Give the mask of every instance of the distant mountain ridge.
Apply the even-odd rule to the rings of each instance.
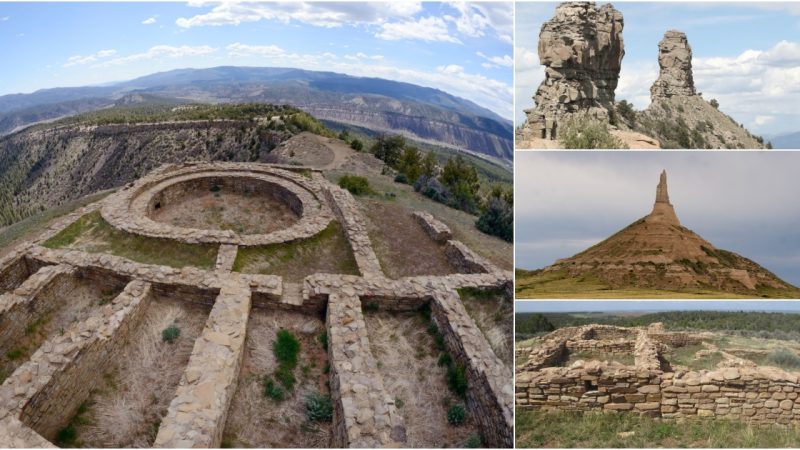
[[[513,160],[513,126],[511,121],[466,99],[457,97],[440,90],[407,83],[375,78],[357,77],[336,73],[287,68],[222,66],[206,69],[180,69],[152,74],[131,80],[103,86],[47,89],[28,94],[15,94],[0,96],[0,134],[6,134],[28,124],[114,105],[117,100],[129,94],[147,94],[169,99],[208,103],[241,102],[259,102],[294,105],[321,119],[360,126],[382,132],[394,132],[507,160]]]
[[[800,149],[800,132],[796,132],[792,133],[784,134],[773,137],[769,140],[774,148],[779,149]]]

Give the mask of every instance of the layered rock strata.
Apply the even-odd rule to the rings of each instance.
[[[691,96],[696,94],[692,71],[692,50],[685,33],[675,30],[671,30],[666,32],[658,47],[659,51],[658,60],[660,68],[660,73],[658,78],[651,88],[651,94],[652,98],[661,97],[670,97],[676,95]]]

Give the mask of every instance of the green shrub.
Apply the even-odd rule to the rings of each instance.
[[[449,367],[452,363],[452,358],[449,353],[444,352],[440,354],[440,355],[437,362],[438,366],[447,366]]]
[[[215,184],[211,186],[210,191],[215,193],[220,191],[221,189],[221,187],[219,185]]]
[[[24,356],[26,352],[25,349],[20,348],[15,348],[6,352],[6,357],[10,360],[16,360]]]
[[[333,408],[332,401],[330,395],[326,395],[321,393],[314,393],[307,396],[305,401],[306,411],[306,417],[309,422],[329,422],[332,420]]]
[[[465,444],[465,448],[480,448],[482,445],[482,438],[477,434],[473,434],[468,437],[468,438]]]
[[[363,150],[363,144],[360,140],[356,139],[353,139],[350,144],[350,147],[355,150],[359,152]]]
[[[338,186],[347,190],[354,195],[365,195],[373,192],[369,184],[369,182],[365,177],[352,175],[344,175],[339,179]]]
[[[55,440],[56,445],[63,448],[67,448],[76,447],[77,437],[77,431],[74,425],[71,423],[66,426],[58,431]]]
[[[466,420],[467,412],[463,405],[459,404],[455,404],[450,407],[447,413],[447,419],[450,424],[458,426],[463,424]]]
[[[461,397],[465,397],[468,385],[466,371],[464,364],[459,363],[457,364],[451,364],[448,369],[447,373],[448,383],[450,390]]]
[[[281,328],[277,333],[277,338],[273,343],[273,351],[276,358],[280,364],[289,366],[289,368],[294,368],[297,364],[297,358],[300,348],[300,341],[290,332]]]
[[[635,119],[636,113],[633,109],[632,105],[625,100],[621,100],[616,106],[616,110],[619,115],[624,118],[627,122],[632,123]]]
[[[283,401],[285,398],[285,390],[279,385],[270,377],[265,377],[263,384],[264,389],[263,391],[263,395],[276,401]]]
[[[318,336],[317,339],[325,350],[327,353],[328,345],[328,337],[327,330],[323,330]]]
[[[768,355],[767,360],[770,363],[785,369],[792,369],[800,367],[800,357],[794,352],[786,348],[781,348],[776,350],[775,350]]]
[[[602,121],[584,116],[580,116],[570,120],[559,134],[559,140],[565,149],[615,149],[628,148],[624,143],[612,135],[608,129],[608,125]]]
[[[408,177],[403,173],[399,173],[401,174],[396,175],[394,179],[395,182],[399,183],[408,184]]]
[[[176,325],[171,325],[163,330],[162,331],[162,341],[165,342],[171,343],[179,337],[181,333],[180,329]]]
[[[718,110],[719,107],[719,102],[715,99],[711,99],[709,102],[711,106]]]
[[[296,382],[295,377],[293,373],[293,368],[286,364],[279,365],[274,374],[275,378],[280,382],[287,391],[292,391]]]

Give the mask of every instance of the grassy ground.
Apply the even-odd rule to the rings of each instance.
[[[748,296],[710,289],[697,289],[681,291],[630,288],[620,289],[613,289],[599,278],[589,275],[574,278],[568,277],[565,271],[559,271],[547,273],[531,273],[524,271],[517,271],[515,286],[516,298],[571,298],[665,298],[674,299],[681,298],[704,299],[759,298],[755,296]]]
[[[315,273],[359,274],[356,262],[341,225],[338,221],[333,221],[325,230],[308,239],[292,242],[260,247],[248,247],[239,249],[233,268],[236,272],[270,274],[279,275],[293,282],[300,281],[308,275]]]
[[[673,367],[677,365],[684,366],[692,370],[710,370],[716,368],[717,364],[721,362],[724,358],[722,354],[718,351],[714,351],[697,357],[695,353],[706,348],[702,345],[698,344],[677,348],[664,354],[664,357]]]
[[[70,213],[74,210],[80,208],[103,198],[113,192],[113,190],[107,190],[83,197],[79,199],[34,215],[4,228],[0,232],[0,256],[2,256],[12,245],[24,240],[31,239],[43,231],[50,221]]]
[[[629,414],[614,414],[567,412],[550,412],[518,410],[516,414],[516,448],[546,447],[551,448],[650,448],[663,447],[682,448],[686,447],[701,448],[777,448],[796,447],[800,439],[800,427],[785,428],[774,425],[766,426],[756,426],[733,420],[689,420],[679,423],[675,421],[661,421]]]
[[[451,266],[444,252],[444,246],[434,242],[412,216],[412,212],[397,202],[374,196],[360,196],[356,198],[361,206],[361,211],[368,221],[368,231],[374,250],[384,272],[390,278],[395,279],[408,276],[431,275],[444,275],[455,273],[456,269]]]
[[[180,268],[186,266],[194,266],[202,268],[214,268],[218,249],[217,245],[193,244],[186,244],[171,240],[158,239],[135,235],[114,228],[103,219],[98,211],[84,216],[44,243],[45,248],[71,248],[93,253],[108,253],[142,263],[162,265]]]
[[[449,226],[453,234],[454,238],[461,241],[477,253],[504,269],[511,270],[513,263],[513,245],[498,238],[483,233],[475,227],[477,217],[433,201],[415,192],[412,186],[395,182],[387,176],[365,173],[357,174],[367,177],[373,190],[410,210],[421,210],[429,212],[436,218]],[[325,176],[334,183],[338,183],[338,178],[346,173],[339,171],[325,172]]]
[[[634,358],[633,354],[623,354],[588,351],[578,351],[576,352],[571,352],[567,361],[563,365],[568,367],[573,363],[579,360],[588,361],[596,360],[601,361],[615,361],[625,365],[634,365]]]

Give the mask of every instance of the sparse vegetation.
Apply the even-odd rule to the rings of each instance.
[[[164,329],[161,334],[163,342],[171,343],[175,341],[180,335],[181,331],[178,327],[174,325],[170,325],[170,326]]]
[[[464,445],[465,448],[480,448],[483,444],[481,436],[477,434],[471,434],[467,440]]]
[[[517,410],[515,420],[517,448],[549,447],[558,448],[668,448],[698,447],[703,448],[772,448],[795,447],[800,439],[800,428],[774,425],[761,426],[738,421],[718,418],[714,420],[658,421],[648,417],[631,414],[615,414],[521,410]]]
[[[370,186],[368,181],[365,177],[353,175],[344,175],[339,180],[338,185],[342,188],[347,190],[354,195],[365,195],[375,193]]]
[[[306,417],[309,422],[329,422],[332,420],[333,408],[331,397],[332,396],[316,392],[306,397],[305,405],[306,407]]]
[[[463,424],[466,420],[467,413],[465,407],[460,404],[453,404],[448,410],[447,415],[447,419],[450,424],[457,426]]]
[[[796,369],[800,368],[800,356],[796,353],[786,348],[781,348],[771,352],[767,357],[768,364],[769,363],[785,369]]]
[[[279,385],[274,381],[272,377],[268,376],[264,378],[263,383],[264,390],[263,391],[264,396],[278,402],[285,400],[286,391]]]
[[[564,126],[558,137],[560,144],[566,149],[617,149],[628,148],[625,144],[610,133],[607,124],[599,120],[583,116],[572,119]]]
[[[466,396],[468,385],[466,370],[465,366],[460,362],[458,363],[452,363],[448,366],[447,375],[449,389],[458,396],[465,398]]]
[[[277,338],[273,345],[273,351],[277,360],[282,364],[289,366],[293,369],[297,364],[297,356],[300,350],[300,341],[290,332],[281,328],[277,333]]]

